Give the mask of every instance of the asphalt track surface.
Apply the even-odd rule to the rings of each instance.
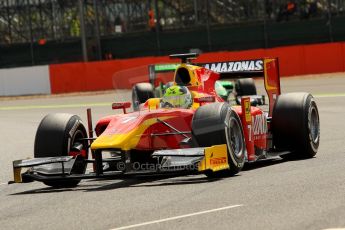
[[[12,100],[0,100],[0,140],[1,144],[0,161],[0,229],[181,229],[312,229],[345,228],[345,156],[344,137],[345,123],[344,119],[345,109],[345,73],[320,77],[290,78],[281,80],[283,92],[304,91],[314,93],[319,109],[321,124],[321,141],[318,154],[312,159],[297,161],[283,161],[279,159],[248,165],[236,176],[212,181],[201,175],[193,175],[168,178],[160,177],[148,177],[123,180],[85,180],[78,187],[70,189],[52,189],[39,182],[24,184],[6,184],[12,177],[11,161],[32,156],[35,131],[44,114],[59,112],[78,114],[85,120],[86,116],[85,108],[92,106],[94,123],[103,116],[115,112],[110,109],[111,101],[128,99],[129,95],[123,92],[116,94],[108,92],[104,94],[74,96],[43,97]]]

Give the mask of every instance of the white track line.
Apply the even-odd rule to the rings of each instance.
[[[202,211],[188,214],[178,216],[167,218],[162,219],[158,220],[150,221],[137,224],[126,226],[121,227],[112,229],[110,230],[120,230],[134,228],[143,226],[148,225],[164,222],[173,220],[185,218],[195,216],[209,213],[214,212],[230,209],[243,206],[241,203],[240,205],[236,205],[228,206],[220,208]]]
[[[322,229],[325,230],[345,230],[345,228],[329,228],[327,229]]]
[[[8,185],[8,183],[0,183],[0,187],[2,185]]]
[[[345,228],[324,228],[326,229],[322,229],[325,230],[345,230]]]
[[[345,97],[345,93],[333,93],[335,94],[330,93],[328,94],[314,94],[313,96],[317,98],[326,98],[341,97]]]

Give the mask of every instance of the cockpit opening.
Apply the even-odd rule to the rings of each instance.
[[[175,79],[175,81],[177,85],[186,86],[190,85],[191,78],[189,74],[189,71],[185,68],[181,67],[183,68],[179,68],[176,72]]]

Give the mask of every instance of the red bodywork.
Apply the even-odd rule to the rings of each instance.
[[[174,131],[168,125],[172,126],[177,130],[183,132],[191,132],[191,122],[196,109],[159,109],[149,110],[146,102],[142,111],[125,114],[108,116],[99,120],[95,129],[97,136],[107,136],[118,134],[127,134],[136,129],[150,120],[165,117],[164,121],[167,125],[162,122],[154,122],[144,129],[134,149],[139,150],[173,149],[182,148],[180,144],[183,139],[192,135],[190,134],[180,135],[168,135]],[[271,116],[275,100],[280,93],[278,63],[277,59],[263,59],[263,70],[254,73],[248,72],[243,72],[251,77],[253,76],[264,77],[265,85],[269,100],[269,109],[268,113],[257,107],[249,106],[246,111],[246,103],[248,103],[248,98],[243,98],[241,106],[232,106],[233,110],[238,114],[241,120],[246,142],[248,162],[255,160],[255,153],[259,151],[266,151],[269,147],[268,140],[269,126],[266,118]],[[224,100],[216,95],[214,86],[216,81],[221,79],[234,78],[235,73],[218,73],[202,67],[192,69],[197,78],[198,84],[187,87],[197,95],[201,95],[197,102],[201,105],[216,102],[223,102]],[[156,134],[169,134],[167,135],[154,135]],[[213,100],[206,99],[211,97]]]

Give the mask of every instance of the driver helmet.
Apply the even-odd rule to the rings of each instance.
[[[166,89],[166,90],[161,100],[161,107],[166,108],[184,108],[186,109],[191,107],[192,103],[192,97],[190,92],[187,87],[174,85]]]

